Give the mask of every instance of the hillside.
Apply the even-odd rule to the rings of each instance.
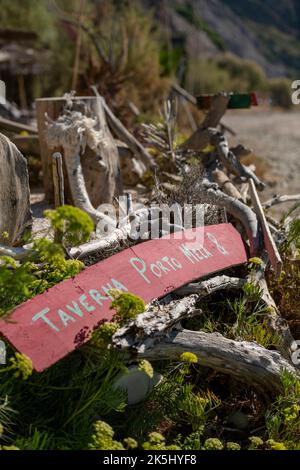
[[[231,0],[166,0],[163,2],[156,0],[145,1],[146,6],[153,6],[164,28],[169,30],[172,39],[175,45],[183,45],[188,54],[193,56],[210,57],[226,51],[231,52],[244,59],[251,59],[260,65],[269,77],[289,76],[293,78],[300,72],[300,63],[298,55],[300,44],[300,5],[296,0],[280,1],[269,0],[262,2],[255,0],[243,0],[238,2]]]

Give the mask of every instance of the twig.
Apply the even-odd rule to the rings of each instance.
[[[262,203],[262,206],[266,209],[268,209],[273,206],[277,204],[280,204],[290,202],[295,202],[300,201],[300,194],[296,194],[292,195],[277,195],[270,199]]]

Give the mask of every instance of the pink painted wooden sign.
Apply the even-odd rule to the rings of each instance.
[[[62,282],[43,293],[17,307],[13,312],[0,321],[0,334],[7,338],[16,349],[31,358],[35,371],[41,371],[50,366],[87,341],[91,332],[104,320],[110,320],[114,312],[109,309],[111,302],[109,291],[114,288],[139,295],[147,303],[153,299],[161,297],[189,282],[218,271],[247,262],[247,252],[240,235],[231,224],[221,224],[178,232],[169,236],[140,243],[86,269],[74,278]]]

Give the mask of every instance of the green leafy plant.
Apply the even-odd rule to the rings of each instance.
[[[84,211],[76,207],[68,205],[63,205],[54,210],[46,210],[44,214],[50,221],[56,235],[56,241],[62,244],[76,246],[88,241],[90,237],[94,227],[93,221],[91,219]]]
[[[144,312],[145,308],[144,300],[134,294],[130,293],[123,293],[117,290],[111,290],[111,295],[114,297],[112,302],[110,308],[115,310],[115,314],[114,316],[115,320],[121,324],[133,318],[137,315]]]
[[[275,450],[280,450],[276,444],[280,443],[281,448],[283,445],[286,449],[295,450],[300,450],[300,380],[287,371],[283,371],[282,376],[283,392],[269,408],[266,414],[266,425],[268,432],[269,440],[269,446]]]

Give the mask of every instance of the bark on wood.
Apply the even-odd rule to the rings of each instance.
[[[76,123],[72,122],[70,114],[69,129],[62,119],[57,124],[57,129],[61,125],[61,139],[58,138],[49,145],[49,140],[46,114],[51,122],[50,126],[57,120],[67,105],[67,98],[58,98],[40,99],[36,101],[40,143],[43,171],[43,177],[45,192],[48,199],[53,200],[53,187],[51,161],[53,151],[59,151],[63,154],[65,167],[64,173],[70,178],[65,178],[66,201],[77,204],[74,199],[78,198],[81,200],[80,204],[85,203],[88,198],[93,207],[97,207],[102,203],[111,202],[114,195],[119,193],[122,189],[121,187],[118,151],[107,125],[102,101],[95,97],[73,97],[68,102],[69,108],[78,113],[78,125],[82,123],[84,129],[79,129],[77,145],[78,151],[71,155],[72,149],[67,145],[63,148],[62,143],[67,143],[69,138],[74,137],[73,143],[75,148]],[[70,156],[64,153],[68,146]],[[86,143],[85,149],[82,148],[82,143]],[[83,149],[83,156],[79,155]],[[66,135],[68,130],[71,135]]]
[[[282,261],[279,253],[271,233],[262,207],[254,184],[253,180],[249,180],[249,188],[253,206],[258,218],[259,218],[262,228],[265,246],[267,251],[276,276],[279,277],[282,269]]]
[[[242,197],[240,193],[236,187],[231,181],[229,177],[221,170],[217,169],[216,169],[212,171],[212,175],[213,179],[218,185],[223,192],[228,195],[241,201],[243,201]]]
[[[0,190],[0,241],[10,245],[16,244],[20,240],[26,229],[30,228],[32,223],[32,219],[30,207],[30,200],[29,179],[26,160],[13,143],[4,135],[0,134],[0,179],[1,183]],[[4,232],[8,232],[8,238],[3,237]]]

